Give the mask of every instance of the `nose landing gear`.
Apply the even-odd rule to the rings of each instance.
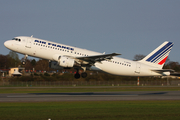
[[[22,64],[25,65],[26,64],[26,60],[28,56],[29,55],[25,55],[22,61]]]

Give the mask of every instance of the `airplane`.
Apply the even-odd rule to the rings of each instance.
[[[53,42],[33,37],[32,35],[31,37],[25,36],[19,36],[12,39],[13,40],[8,40],[4,42],[4,46],[9,49],[24,55],[24,59],[21,64],[25,64],[26,60],[28,56],[31,56],[44,59],[49,60],[49,64],[50,68],[57,69],[64,69],[73,68],[77,70],[76,74],[73,76],[77,79],[81,77],[86,79],[87,75],[86,70],[100,70],[114,75],[127,76],[135,76],[139,77],[144,76],[170,76],[170,72],[174,71],[171,69],[162,69],[165,62],[172,48],[174,43],[166,41],[163,43],[144,58],[143,59],[138,61],[134,61],[118,57],[116,56],[118,55],[122,55],[118,53],[104,54],[106,53],[100,53],[84,49],[63,44]],[[84,71],[80,74],[79,69],[80,71],[80,69]]]

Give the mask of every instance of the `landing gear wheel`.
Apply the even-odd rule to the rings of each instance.
[[[22,61],[22,65],[25,65],[27,63],[24,61]]]
[[[77,79],[81,78],[80,77],[80,74],[78,73],[77,73],[73,76]]]
[[[86,78],[87,77],[87,73],[86,72],[82,72],[84,73],[81,73],[82,78]]]

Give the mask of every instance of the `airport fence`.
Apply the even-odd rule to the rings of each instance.
[[[138,82],[136,81],[22,81],[9,81],[11,82],[0,81],[0,86],[7,87],[59,87],[74,86],[180,86],[180,80],[170,80],[152,81],[145,81],[142,80]]]

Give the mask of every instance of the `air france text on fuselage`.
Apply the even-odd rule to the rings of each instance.
[[[44,41],[37,40],[33,41],[37,43],[45,44],[55,47],[57,47],[70,50],[74,51],[74,48],[72,48],[65,46],[60,45],[52,43],[48,43]]]

